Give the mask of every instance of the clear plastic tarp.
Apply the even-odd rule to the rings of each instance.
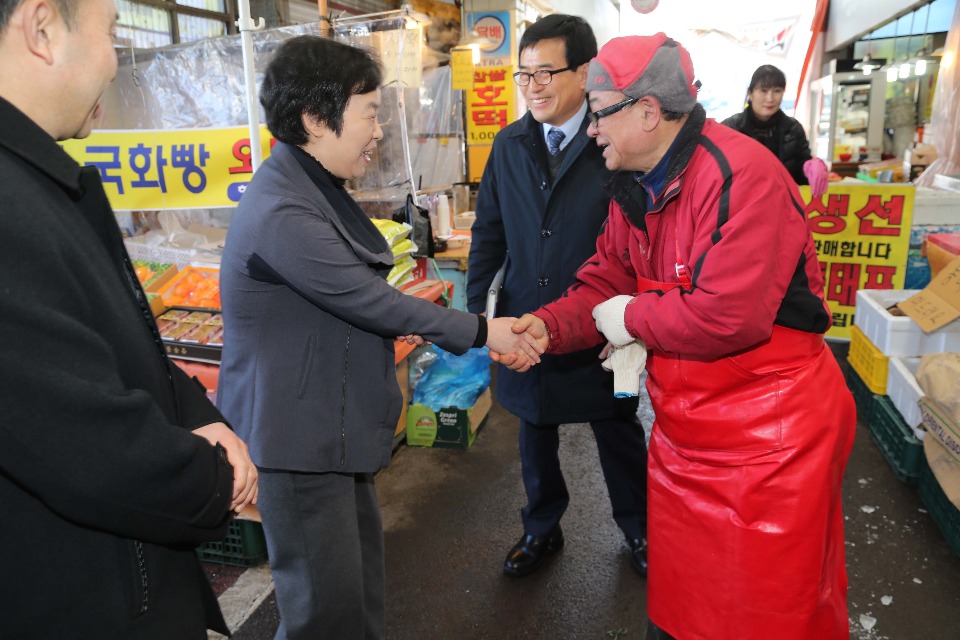
[[[949,176],[960,180],[960,58],[960,2],[954,11],[949,32],[945,44],[935,91],[931,117],[930,131],[932,140],[937,150],[937,157],[917,179],[916,184],[923,186],[934,186],[938,175]]]
[[[435,60],[435,56],[421,55],[427,19],[407,9],[332,22],[329,35],[341,41],[374,49],[383,61],[385,80],[381,95],[384,138],[379,142],[377,155],[366,175],[348,185],[372,214],[400,206],[410,192],[442,190],[464,179],[462,93],[452,91],[450,66],[425,68],[422,60]],[[235,35],[152,49],[126,49],[118,51],[120,66],[117,77],[104,99],[105,115],[99,128],[117,130],[164,130],[248,125],[241,36]],[[253,32],[253,45],[257,87],[262,82],[263,74],[274,50],[286,39],[305,34],[323,35],[324,22]],[[183,229],[196,224],[221,227],[228,224],[233,209],[174,211]],[[140,233],[151,228],[162,232],[162,217],[136,211],[120,222],[128,232]],[[259,103],[261,122],[265,119]]]

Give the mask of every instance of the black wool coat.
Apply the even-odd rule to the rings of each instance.
[[[497,134],[480,183],[467,272],[468,309],[477,313],[485,309],[488,288],[500,265],[507,264],[496,315],[518,317],[560,297],[575,280],[576,270],[595,253],[597,236],[606,219],[610,200],[602,187],[611,175],[595,142],[586,135],[588,119],[584,119],[576,136],[567,146],[555,180],[551,182],[542,127],[529,112]],[[541,364],[521,374],[500,366],[497,372],[497,401],[512,413],[534,424],[555,424],[613,418],[636,409],[635,401],[614,399],[612,373],[602,370],[598,347],[570,354],[543,356]]]
[[[213,593],[194,552],[196,544],[225,536],[232,490],[232,468],[218,449],[189,430],[223,419],[206,398],[202,387],[167,360],[95,167],[80,168],[42,129],[9,103],[0,98],[0,340],[0,631],[2,638],[206,639],[206,629],[226,630]]]
[[[747,106],[745,110],[722,121],[723,124],[755,139],[767,146],[758,132],[763,129],[771,129],[777,156],[798,185],[808,185],[808,180],[803,171],[803,164],[812,157],[805,131],[799,121],[787,115],[781,110],[774,114],[768,123],[759,123],[750,111],[753,107]]]

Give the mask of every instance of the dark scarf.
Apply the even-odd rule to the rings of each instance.
[[[374,253],[386,252],[388,247],[385,239],[367,215],[345,189],[345,180],[332,174],[315,158],[301,148],[293,145],[287,145],[294,150],[293,155],[311,180],[329,202],[353,237],[365,248]]]

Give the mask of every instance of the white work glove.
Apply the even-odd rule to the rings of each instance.
[[[594,307],[592,315],[596,322],[597,330],[602,333],[609,342],[618,348],[636,340],[627,330],[625,324],[625,308],[634,298],[629,295],[618,295]]]
[[[618,398],[635,397],[639,395],[640,377],[647,359],[647,349],[641,340],[638,339],[624,346],[611,348],[607,358],[603,361],[602,366],[606,371],[613,371],[614,377],[614,395]]]

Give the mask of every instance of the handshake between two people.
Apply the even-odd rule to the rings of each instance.
[[[631,335],[625,325],[626,306],[634,299],[628,295],[618,295],[596,306],[592,313],[597,329],[609,341],[599,355],[603,361],[602,368],[614,373],[614,395],[618,397],[634,397],[639,395],[640,376],[645,367],[648,352],[643,341]],[[488,342],[491,358],[514,371],[525,372],[540,361],[539,355],[545,352],[549,345],[549,333],[543,320],[532,314],[525,314],[520,319],[501,318],[488,321]],[[503,333],[504,328],[508,328],[511,335]],[[495,331],[492,323],[498,323]]]

